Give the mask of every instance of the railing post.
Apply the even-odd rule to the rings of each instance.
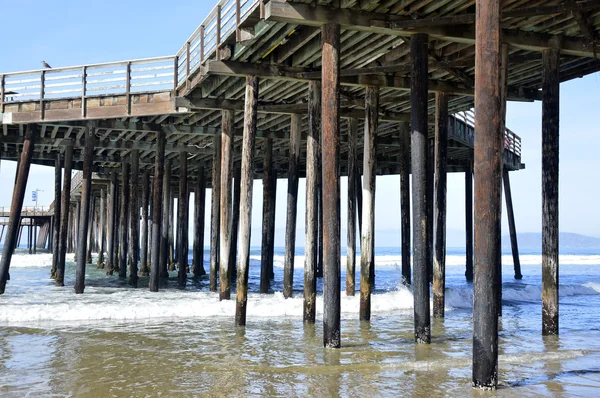
[[[5,92],[5,77],[4,75],[0,75],[0,113],[2,113],[4,112]]]
[[[173,97],[176,97],[177,95],[178,82],[179,78],[178,74],[179,74],[178,70],[179,66],[179,57],[177,54],[174,58],[174,63],[173,68],[174,66],[173,79]]]
[[[204,25],[201,25],[200,30],[200,63],[203,63],[204,61],[204,57],[205,37],[205,29]]]
[[[220,3],[217,7],[216,31],[216,44],[215,48],[216,58],[218,61],[220,60],[219,49],[221,42],[221,6]]]
[[[81,104],[82,112],[82,118],[86,118],[87,114],[86,103],[87,103],[86,98],[87,78],[87,68],[85,65],[82,69],[82,100]]]
[[[126,98],[127,114],[130,115],[131,113],[131,93],[130,95],[131,87],[131,62],[127,62],[126,67]]]
[[[45,115],[44,108],[44,101],[45,81],[45,71],[41,71],[40,82],[40,120],[44,120]]]
[[[189,82],[190,70],[190,44],[189,40],[186,44],[186,83]]]
[[[241,7],[240,0],[235,0],[236,2],[236,40],[239,41],[241,40],[240,21],[241,21]]]

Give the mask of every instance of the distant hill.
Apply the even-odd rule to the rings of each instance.
[[[600,249],[600,238],[593,237],[572,233],[559,233],[559,244],[561,249]],[[535,249],[540,250],[542,240],[541,233],[521,233],[517,235],[520,249],[528,250]],[[503,250],[507,250],[510,249],[510,237],[506,235],[502,237]]]

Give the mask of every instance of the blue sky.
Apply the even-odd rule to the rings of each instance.
[[[217,0],[201,1],[181,0],[174,2],[140,0],[90,2],[58,0],[17,2],[0,0],[2,15],[17,16],[3,19],[2,32],[11,40],[4,40],[0,54],[0,72],[39,69],[41,59],[55,67],[170,55],[176,52],[214,6]],[[596,204],[600,193],[595,172],[600,169],[598,150],[600,146],[600,129],[597,113],[600,109],[600,73],[561,84],[560,197],[560,231],[600,236],[600,208]],[[523,161],[528,166],[525,170],[510,174],[518,232],[539,232],[541,228],[541,102],[533,103],[508,103],[507,126],[523,138]],[[399,179],[396,175],[377,179],[376,228],[381,233],[379,243],[399,241]],[[462,241],[464,226],[464,174],[449,174],[448,183],[448,216],[449,244]],[[31,191],[40,187],[40,204],[49,204],[53,199],[53,169],[33,166],[30,176],[25,205],[31,205]],[[15,167],[14,162],[2,161],[0,175],[0,206],[10,205]],[[279,180],[276,227],[283,228],[285,224],[286,180]],[[257,179],[254,192],[253,226],[260,228],[262,205],[262,183]],[[299,226],[304,226],[304,181],[301,180],[298,211]],[[342,178],[342,226],[346,223],[346,181]],[[505,214],[503,210],[503,231],[508,231]],[[258,244],[259,234],[253,234],[253,244]]]

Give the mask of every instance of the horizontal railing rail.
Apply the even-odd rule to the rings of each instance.
[[[175,56],[162,57],[96,64],[0,74],[0,103],[6,104],[16,102],[41,102],[59,99],[72,98],[84,100],[88,97],[95,97],[115,95],[127,95],[149,92],[169,91],[175,89]]]
[[[46,214],[52,211],[51,206],[23,206],[20,214],[35,215],[41,215]],[[1,206],[0,209],[0,214],[9,214],[12,207],[8,206]]]
[[[241,22],[259,5],[260,0],[220,0],[203,22],[192,34],[176,54],[177,72],[177,79],[178,85],[185,83],[199,68],[204,61],[213,57],[218,58],[217,50],[223,41],[230,35],[238,30]]]
[[[517,157],[521,157],[521,138],[516,134],[508,128],[505,128],[504,137],[504,149],[514,153]],[[475,116],[474,111],[470,110],[461,112],[455,114],[454,117],[461,121],[475,129]]]

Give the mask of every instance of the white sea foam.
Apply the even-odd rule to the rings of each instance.
[[[565,265],[600,265],[600,255],[559,255],[559,263]],[[401,255],[376,255],[375,260],[376,268],[383,269],[401,269],[402,259]],[[446,255],[446,266],[450,267],[457,266],[465,266],[465,255]],[[520,255],[520,259],[521,265],[541,265],[542,259],[542,255]],[[284,255],[274,255],[274,267],[280,268],[284,267]],[[513,260],[512,255],[502,255],[502,264],[508,266],[513,265]],[[303,266],[305,258],[302,254],[295,256],[295,264],[298,266]],[[341,266],[345,267],[347,259],[346,256],[341,256]],[[261,257],[259,255],[251,256],[251,260],[260,261]],[[360,264],[360,256],[357,256],[357,264]]]
[[[11,259],[10,268],[21,268],[44,267],[50,267],[52,263],[52,253],[42,253],[40,254],[14,254]],[[72,254],[66,254],[66,261],[74,261],[74,256],[76,255]]]
[[[74,295],[70,289],[53,288],[28,295],[11,296],[0,308],[0,324],[20,324],[32,322],[66,322],[108,320],[125,321],[133,320],[199,318],[220,316],[233,317],[235,313],[236,300],[220,301],[215,293],[172,290],[151,293],[144,289],[102,288],[87,287],[85,295]],[[280,291],[272,295],[249,294],[247,312],[248,316],[270,318],[301,318],[303,314],[303,300],[301,296],[285,299]],[[373,314],[393,312],[409,314],[413,307],[413,296],[411,291],[402,285],[395,290],[372,295],[372,310]],[[541,288],[533,285],[521,285],[503,289],[503,299],[509,301],[541,301]],[[473,292],[471,288],[447,288],[446,293],[446,310],[472,308]],[[585,285],[571,285],[561,286],[560,292],[561,296],[585,295],[600,295],[600,284],[590,283]],[[342,291],[341,304],[342,318],[355,318],[359,310],[359,295],[348,297]],[[322,317],[323,303],[322,296],[317,296],[317,316]]]

